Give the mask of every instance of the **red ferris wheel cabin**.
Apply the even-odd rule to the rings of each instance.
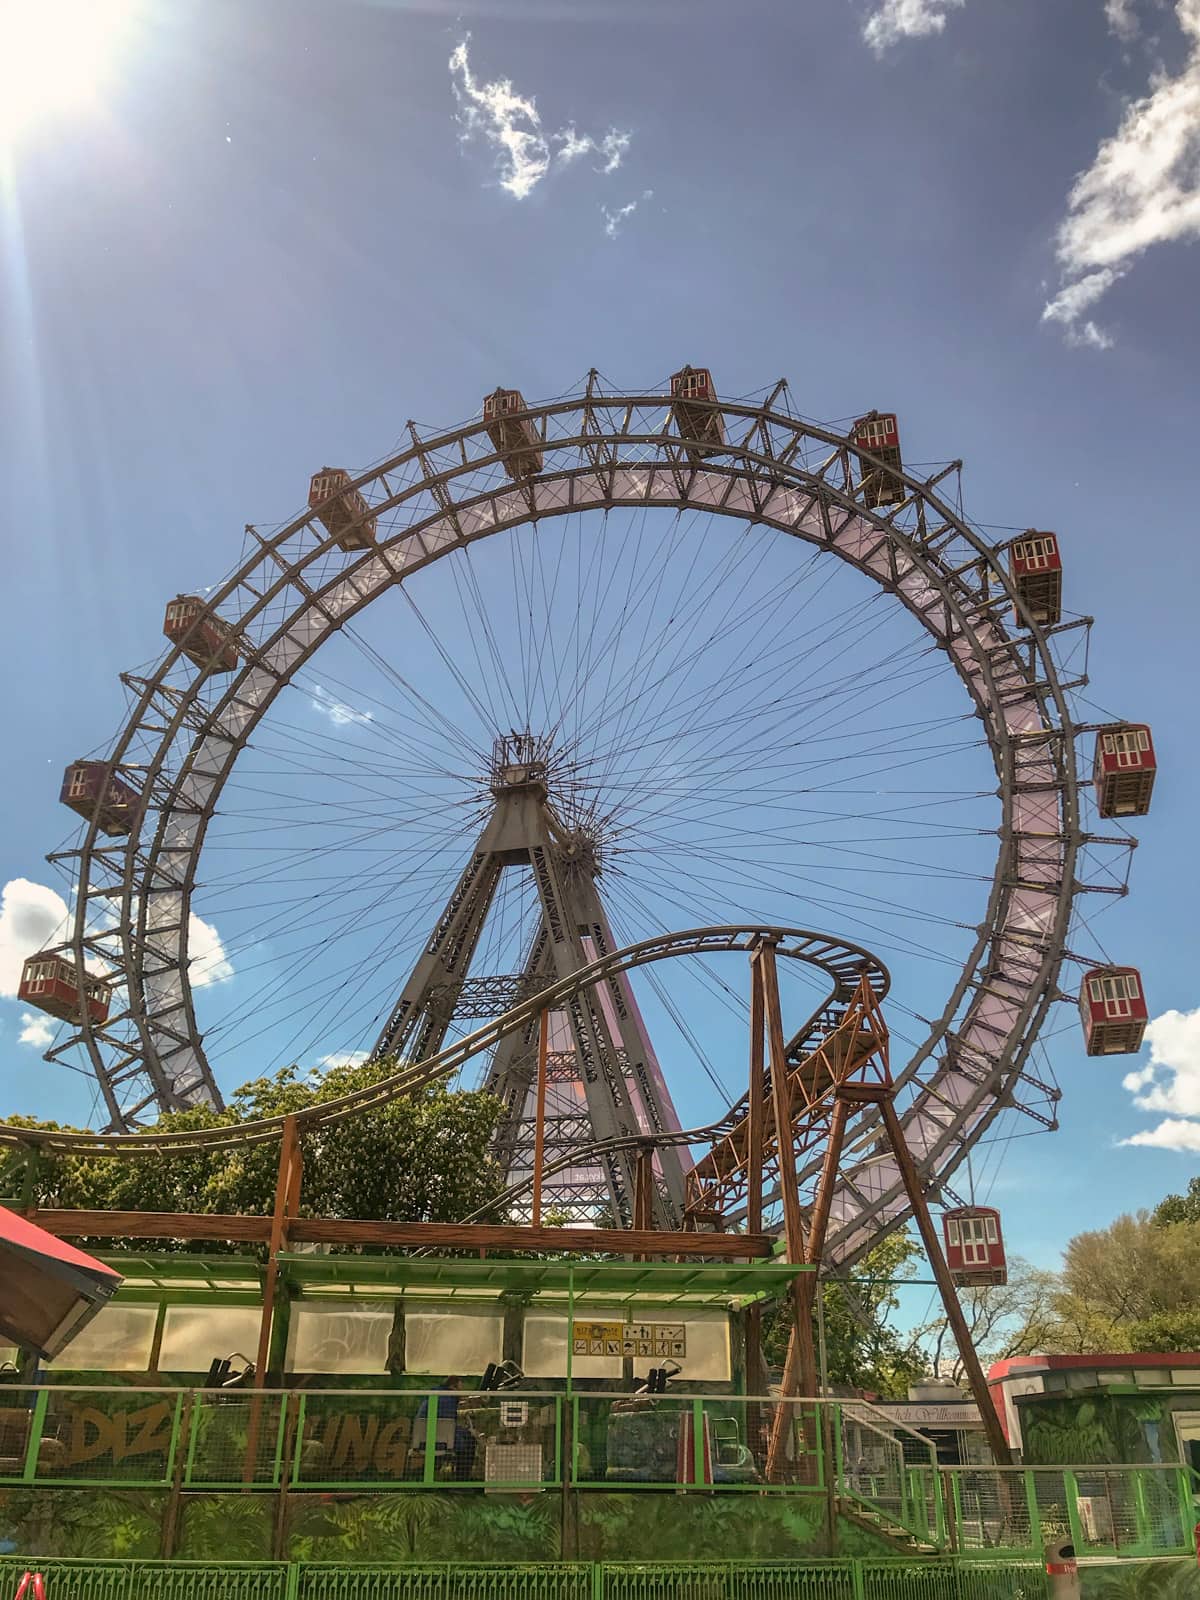
[[[1156,761],[1149,725],[1124,723],[1102,729],[1097,735],[1093,772],[1099,814],[1108,819],[1148,814],[1156,772]]]
[[[309,506],[340,549],[347,552],[370,547],[375,542],[376,522],[365,499],[358,490],[350,487],[351,475],[344,469],[325,466],[312,476],[310,485]]]
[[[692,460],[704,459],[724,447],[725,439],[722,413],[715,408],[717,397],[710,370],[686,365],[671,377],[672,412],[678,432],[687,442],[687,453]]]
[[[1006,1284],[1007,1280],[1007,1265],[999,1212],[993,1208],[972,1205],[945,1211],[943,1215],[943,1236],[946,1259],[955,1283],[960,1286],[974,1287]]]
[[[66,767],[60,792],[60,802],[88,821],[95,820],[100,830],[107,835],[123,835],[130,831],[141,793],[116,772],[109,763],[98,761],[80,761]]]
[[[92,1024],[105,1023],[109,1013],[111,989],[103,979],[84,973],[81,986],[77,966],[64,956],[51,952],[42,952],[29,957],[24,963],[18,993],[18,1000],[78,1026],[83,1021],[84,1010]]]
[[[1062,577],[1062,562],[1056,533],[1030,529],[1009,545],[1009,573],[1016,592],[1033,621],[1042,627],[1055,626],[1061,619]],[[1017,612],[1017,622],[1024,620]]]
[[[895,476],[903,467],[896,414],[873,412],[856,420],[851,433],[852,443],[882,462],[883,471],[872,462],[862,461],[860,486],[865,504],[871,508],[903,502],[907,492],[902,482]]]
[[[240,660],[231,625],[215,615],[198,596],[178,595],[166,608],[163,632],[194,664],[209,672],[224,672],[236,670]]]
[[[541,442],[531,420],[521,415],[528,409],[521,391],[498,388],[483,398],[483,415],[487,433],[509,476],[518,481],[540,472],[543,468],[544,458]]]
[[[1138,969],[1112,966],[1094,969],[1085,974],[1080,987],[1079,1004],[1087,1054],[1091,1056],[1135,1053],[1140,1049],[1148,1020],[1148,1010]]]

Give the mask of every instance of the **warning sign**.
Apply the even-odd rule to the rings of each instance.
[[[575,1320],[572,1331],[572,1351],[575,1356],[627,1357],[637,1359],[670,1358],[681,1359],[686,1357],[686,1329],[683,1323],[626,1323]]]

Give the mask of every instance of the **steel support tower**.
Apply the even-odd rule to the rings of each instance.
[[[616,949],[596,884],[599,868],[596,844],[587,831],[566,827],[549,797],[547,750],[527,732],[496,740],[490,777],[493,807],[472,855],[376,1042],[371,1058],[394,1057],[417,1062],[439,1051],[452,1021],[493,1017]],[[581,991],[564,1009],[550,1012],[545,1115],[545,1165],[593,1141],[678,1131],[681,1126],[626,974],[618,974]],[[495,1152],[510,1183],[531,1173],[535,1133],[538,1023],[500,1043],[485,1083],[505,1108]],[[635,1153],[628,1151],[587,1159],[551,1177],[544,1191],[543,1208],[574,1222],[610,1215],[618,1226],[633,1224]],[[519,974],[473,975],[471,965],[504,871],[513,867],[531,870],[539,907],[538,923]],[[654,1158],[654,1226],[676,1229],[682,1225],[688,1157],[681,1148],[662,1148]]]

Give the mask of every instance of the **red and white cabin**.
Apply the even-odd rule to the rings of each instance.
[[[1099,815],[1106,818],[1120,818],[1148,814],[1156,772],[1156,761],[1149,725],[1123,723],[1104,728],[1097,734],[1093,772]]]
[[[487,433],[495,449],[500,453],[505,471],[515,480],[530,477],[542,470],[544,458],[541,442],[532,421],[519,415],[528,408],[521,391],[498,388],[483,399],[483,415]]]
[[[83,1021],[84,1010],[92,1023],[99,1024],[107,1020],[111,996],[110,985],[102,979],[84,972],[81,986],[78,970],[74,963],[62,955],[51,952],[42,952],[29,957],[24,963],[18,993],[18,1000],[78,1026]]]
[[[886,470],[881,470],[872,463],[862,462],[860,485],[867,508],[899,503],[906,497],[905,487],[894,474],[903,468],[896,414],[874,412],[855,421],[850,435],[854,444],[878,459]]]
[[[714,408],[718,399],[710,370],[686,365],[671,376],[672,411],[679,434],[688,442],[687,453],[693,460],[704,459],[725,446],[723,414]]]
[[[1140,975],[1135,968],[1111,966],[1094,969],[1085,974],[1080,986],[1079,1005],[1087,1055],[1092,1056],[1135,1053],[1140,1049],[1148,1020],[1148,1011]]]
[[[141,793],[116,772],[109,763],[97,761],[79,761],[67,767],[64,773],[59,801],[88,821],[95,820],[100,830],[110,836],[127,834],[131,828]]]
[[[945,1211],[943,1215],[943,1239],[946,1258],[954,1282],[959,1286],[975,1287],[1006,1284],[1008,1279],[1007,1265],[999,1212],[993,1208],[972,1205]]]
[[[368,503],[358,490],[350,488],[351,475],[344,469],[325,466],[312,476],[310,485],[309,506],[340,549],[347,552],[370,547],[376,541],[376,518],[369,514]]]
[[[237,669],[240,657],[230,624],[214,615],[198,596],[178,595],[166,608],[163,630],[165,636],[183,652],[193,663],[209,672],[227,672]]]
[[[1056,533],[1030,529],[1009,545],[1009,573],[1017,594],[1033,621],[1043,627],[1056,625],[1061,619],[1062,577],[1062,562]],[[1015,618],[1020,623],[1024,620],[1018,611]]]

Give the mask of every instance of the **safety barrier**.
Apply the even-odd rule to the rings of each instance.
[[[799,1563],[728,1562],[684,1564],[597,1564],[352,1566],[316,1563],[231,1563],[222,1565],[179,1562],[50,1560],[36,1563],[46,1582],[47,1600],[1047,1600],[1046,1577],[1041,1563],[834,1559]],[[0,1558],[0,1592],[12,1594],[29,1563]]]

